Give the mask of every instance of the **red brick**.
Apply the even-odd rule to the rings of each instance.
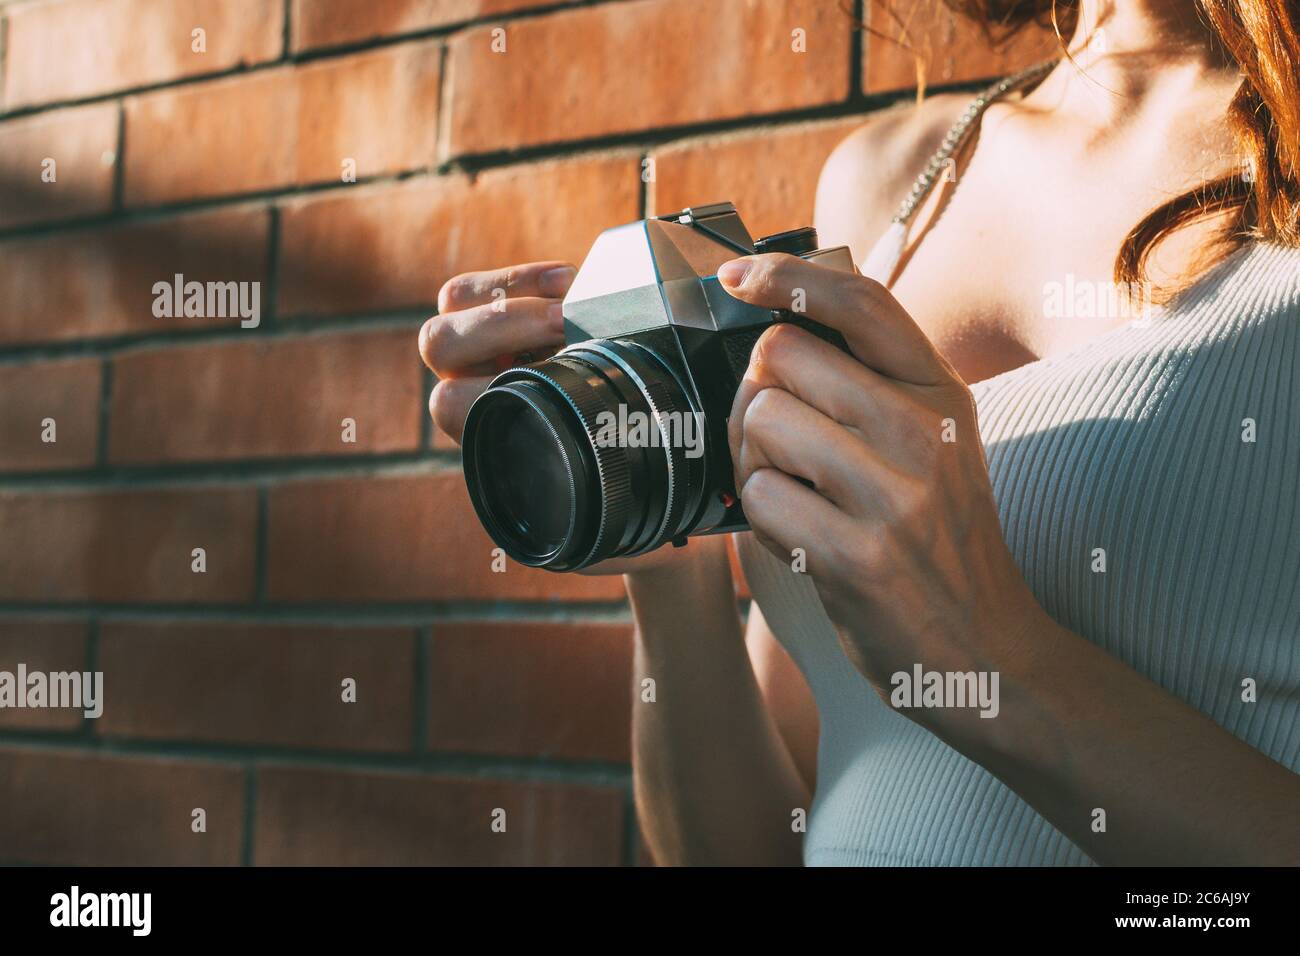
[[[406,307],[432,307],[442,282],[460,272],[553,257],[580,261],[601,229],[638,218],[640,182],[637,156],[621,153],[503,168],[482,174],[475,181],[462,175],[413,180],[404,184],[360,187],[292,202],[283,210],[281,248],[284,266],[279,305],[282,314],[312,314]]]
[[[416,350],[416,328],[367,332],[252,340],[125,353],[115,360],[109,449],[111,462],[131,464],[387,452],[419,449],[424,404],[422,366]],[[343,443],[342,421],[351,417],[356,424],[355,443]]]
[[[404,774],[345,772],[300,768],[266,768],[259,772],[254,859],[258,865],[397,866],[538,865],[615,865],[620,862],[623,837],[624,797],[620,790],[595,786],[503,780],[454,778]],[[505,810],[505,833],[492,832],[493,812]]]
[[[431,663],[432,682],[429,745],[432,750],[514,756],[542,756],[627,762],[630,755],[632,688],[632,640],[630,624],[552,623],[510,621],[439,626],[434,628]]]
[[[101,630],[99,664],[112,694],[101,718],[93,722],[96,732],[108,737],[368,751],[400,751],[412,748],[414,721],[415,632],[410,629],[131,622],[106,624]],[[343,702],[342,680],[356,680],[356,702]]]
[[[917,87],[922,74],[926,85],[933,86],[1001,77],[1038,62],[1061,55],[1060,42],[1054,34],[1031,26],[1000,50],[994,50],[977,25],[967,18],[957,15],[941,4],[915,5],[905,10],[903,5],[876,0],[869,0],[869,21],[874,29],[885,36],[869,35],[864,59],[863,90],[869,94]],[[901,13],[898,19],[889,17],[888,6]]]
[[[171,281],[178,272],[188,281],[259,281],[266,288],[268,216],[266,210],[240,208],[107,228],[85,229],[43,237],[0,242],[0,312],[0,345],[104,337],[179,328],[201,330],[239,325],[239,318],[160,318],[153,316],[154,283]]]
[[[849,92],[849,59],[852,18],[837,5],[820,0],[663,0],[642,0],[563,12],[508,24],[505,53],[493,52],[493,26],[477,27],[456,35],[449,43],[447,132],[440,147],[448,157],[817,106],[843,100]],[[807,53],[794,52],[792,30],[804,29]]]
[[[104,866],[234,865],[239,862],[243,830],[245,775],[241,769],[207,762],[101,755],[92,753],[11,748],[0,750],[0,862],[51,865]],[[206,833],[192,832],[192,811],[199,807],[206,811]]]
[[[817,180],[825,160],[835,146],[864,120],[858,116],[852,118],[705,138],[671,144],[653,152],[654,180],[648,185],[649,214],[664,215],[686,207],[725,200],[733,201],[754,238],[811,224]]]
[[[126,100],[125,202],[129,205],[148,205],[221,195],[266,191],[317,182],[341,182],[345,158],[355,161],[351,173],[360,178],[427,167],[434,161],[439,91],[440,41],[428,41],[386,48],[291,69],[277,69],[136,96]]]
[[[118,144],[119,110],[117,104],[101,104],[49,112],[0,124],[0,182],[6,184],[0,195],[0,229],[104,213],[111,209]],[[54,160],[53,168],[47,170],[47,160]],[[45,181],[52,172],[54,182]]]
[[[5,366],[0,371],[0,471],[28,471],[88,467],[96,462],[102,370],[101,362],[95,358]],[[42,441],[43,420],[54,419],[54,442]]]
[[[165,603],[240,601],[253,597],[255,572],[254,547],[257,513],[255,492],[251,489],[188,488],[180,489],[142,489],[129,491],[0,493],[0,528],[4,529],[5,545],[0,551],[0,600],[41,602],[79,600],[117,602],[146,601]],[[207,573],[191,571],[191,550],[198,547],[206,549]]]
[[[428,29],[541,6],[552,6],[577,0],[367,0],[363,4],[353,0],[295,0],[291,20],[294,51],[358,42]]]
[[[80,672],[85,669],[87,629],[86,622],[43,618],[2,618],[0,622],[0,671],[15,673],[19,663],[25,664],[28,672]],[[83,708],[0,708],[0,729],[75,730],[83,725]]]
[[[377,478],[290,482],[270,490],[267,593],[273,601],[298,602],[320,601],[529,600],[618,600],[625,594],[620,577],[552,573],[508,563],[506,572],[491,571],[493,545],[472,510],[460,471],[450,470],[431,474]]]
[[[219,0],[61,0],[52,2],[16,5],[7,10],[8,28],[4,91],[5,108],[79,98],[267,61],[279,57],[283,46],[283,0],[241,0],[237,4]],[[192,51],[192,30],[199,27],[206,30],[206,53]]]

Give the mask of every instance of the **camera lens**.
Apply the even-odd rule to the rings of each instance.
[[[703,457],[688,457],[672,425],[694,412],[685,390],[653,352],[628,341],[596,340],[572,347],[543,362],[502,372],[473,404],[466,420],[463,442],[464,469],[472,503],[491,538],[513,558],[524,564],[559,571],[576,570],[610,557],[644,553],[682,533],[703,492]],[[643,425],[639,433],[624,429],[629,420]]]

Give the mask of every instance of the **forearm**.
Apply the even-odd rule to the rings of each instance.
[[[997,719],[972,719],[970,714],[940,718],[936,732],[994,773],[1098,862],[1115,865],[1300,865],[1300,776],[1229,734],[1210,719],[1088,641],[1058,626],[1045,615],[1020,645],[1034,650],[1012,655],[1000,672],[1002,708]],[[1105,831],[1098,833],[1098,810],[1104,811]]]
[[[764,703],[747,653],[723,536],[694,539],[689,547],[699,552],[689,559],[625,577],[637,622],[633,731],[634,792],[643,834],[658,862],[665,864],[799,864],[800,836],[792,826],[792,811],[807,807],[808,794]],[[649,700],[645,680],[653,680],[653,701]]]

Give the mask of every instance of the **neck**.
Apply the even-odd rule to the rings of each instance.
[[[1081,0],[1079,17],[1069,48],[1083,66],[1090,60],[1111,70],[1127,70],[1133,73],[1148,71],[1156,64],[1182,65],[1217,71],[1233,66],[1220,47],[1213,32],[1202,19],[1195,2],[1188,0]]]
[[[1079,18],[1069,46],[1070,54],[1030,96],[1028,102],[1086,117],[1103,125],[1141,114],[1148,105],[1165,114],[1180,104],[1212,107],[1216,116],[1225,108],[1239,82],[1237,65],[1221,50],[1215,35],[1201,19],[1195,3],[1188,0],[1081,0]]]

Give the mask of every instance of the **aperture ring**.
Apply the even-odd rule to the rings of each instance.
[[[686,450],[667,443],[664,461],[668,474],[669,492],[665,500],[664,515],[652,537],[641,535],[637,546],[627,552],[629,556],[644,554],[677,536],[687,515],[693,508],[693,496],[702,479],[707,451],[705,432],[700,414],[695,411],[688,393],[672,371],[653,350],[634,343],[616,340],[597,340],[573,346],[560,353],[561,357],[573,353],[584,362],[599,361],[614,363],[630,378],[642,398],[655,413],[676,413],[693,416],[691,425],[700,444],[698,457],[687,457]]]
[[[667,468],[668,491],[664,517],[649,543],[649,547],[655,547],[666,538],[671,538],[682,518],[685,507],[687,484],[687,462],[684,448],[675,446],[671,440],[669,416],[690,414],[689,408],[678,408],[667,386],[662,382],[654,380],[642,382],[642,391],[656,419],[664,449]]]

